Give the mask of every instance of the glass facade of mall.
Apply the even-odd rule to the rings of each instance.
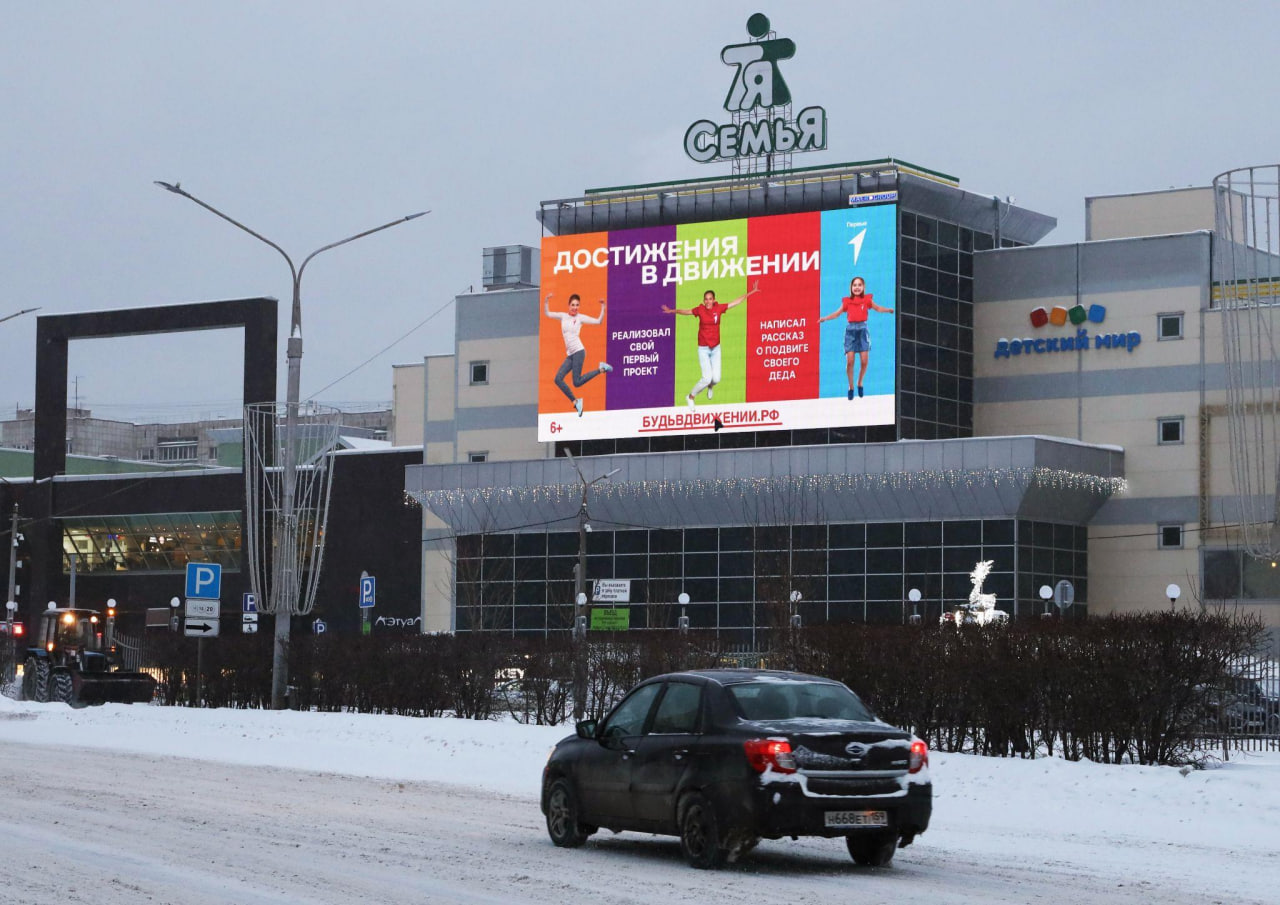
[[[682,591],[691,597],[686,611],[693,628],[715,629],[730,640],[751,643],[754,630],[787,624],[791,590],[802,594],[797,610],[805,625],[858,622],[901,623],[915,612],[928,621],[966,601],[973,586],[968,573],[983,559],[995,562],[982,590],[995,594],[1012,616],[1034,615],[1046,611],[1037,589],[1065,578],[1076,586],[1076,611],[1083,613],[1087,604],[1087,533],[1084,527],[1011,519],[851,524],[593,531],[587,534],[587,579],[630,579],[632,628],[674,628],[680,612],[675,600]],[[537,635],[570,627],[579,535],[575,532],[467,535],[458,539],[456,574],[458,631],[481,629]],[[906,601],[912,587],[921,591],[922,601],[916,609]]]
[[[76,572],[183,572],[188,562],[220,563],[227,571],[238,571],[241,566],[242,529],[240,511],[216,511],[75,517],[60,519],[63,541],[63,573],[71,572],[71,553],[77,556]]]

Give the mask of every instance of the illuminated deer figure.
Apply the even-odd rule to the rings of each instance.
[[[974,570],[969,574],[973,585],[967,604],[959,605],[954,613],[944,613],[939,620],[944,624],[951,622],[957,627],[966,623],[984,625],[994,622],[1007,622],[1008,614],[1001,610],[995,609],[996,595],[982,592],[983,583],[993,569],[994,561],[987,560],[976,563]]]
[[[982,592],[983,583],[993,568],[994,562],[990,560],[978,562],[974,569],[970,574],[970,578],[973,585],[969,597],[969,610],[976,618],[978,613],[984,613],[994,610],[996,599],[996,595]],[[985,623],[986,619],[982,619],[981,622]]]

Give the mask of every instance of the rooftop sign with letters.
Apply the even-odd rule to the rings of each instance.
[[[823,107],[808,106],[791,118],[791,93],[780,67],[780,62],[792,58],[796,49],[793,40],[773,36],[767,16],[758,12],[748,19],[746,27],[751,40],[745,43],[726,45],[721,52],[722,62],[736,69],[723,108],[730,113],[732,121],[726,125],[703,119],[693,123],[686,132],[684,142],[685,153],[694,161],[705,163],[721,160],[770,157],[774,154],[826,149],[826,113]]]

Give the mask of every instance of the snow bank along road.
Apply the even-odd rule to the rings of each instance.
[[[926,900],[932,903],[1274,903],[1280,890],[1280,757],[1182,776],[1177,771],[932,755],[936,800],[933,828],[885,869],[857,868],[838,839],[769,842],[719,873],[686,868],[674,840],[637,834],[596,834],[582,850],[558,850],[547,840],[536,798],[540,762],[517,740],[564,734],[510,725],[365,717],[360,751],[332,757],[334,773],[251,765],[255,755],[268,764],[277,745],[300,760],[323,759],[324,743],[316,740],[304,757],[299,731],[314,716],[339,738],[340,716],[138,708],[73,712],[50,705],[18,705],[31,712],[0,712],[0,903],[76,905],[319,903],[626,903],[802,901],[807,902]],[[106,719],[134,722],[138,731],[94,750],[51,741],[59,726]],[[202,720],[221,729],[200,758],[132,753],[130,746],[164,747],[159,729],[198,747]],[[353,775],[384,760],[418,764],[374,778]],[[433,762],[442,746],[469,751],[458,762]],[[401,732],[431,736],[435,741],[406,751]],[[501,780],[489,774],[506,750],[515,752]],[[235,765],[221,752],[233,743],[241,753]],[[485,776],[464,769],[465,762],[484,765]],[[502,787],[532,778],[519,793]]]

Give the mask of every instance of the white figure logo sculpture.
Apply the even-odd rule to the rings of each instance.
[[[982,585],[992,569],[994,562],[989,560],[979,562],[975,565],[975,569],[970,573],[970,578],[973,585],[969,597],[969,610],[976,615],[980,612],[984,613],[995,609],[996,595],[982,592]]]
[[[967,604],[960,605],[954,613],[944,613],[939,621],[945,623],[951,621],[958,627],[965,623],[985,625],[995,622],[1006,622],[1009,616],[1006,612],[995,608],[996,594],[982,592],[983,583],[993,569],[994,561],[979,561],[970,575],[972,587]]]

